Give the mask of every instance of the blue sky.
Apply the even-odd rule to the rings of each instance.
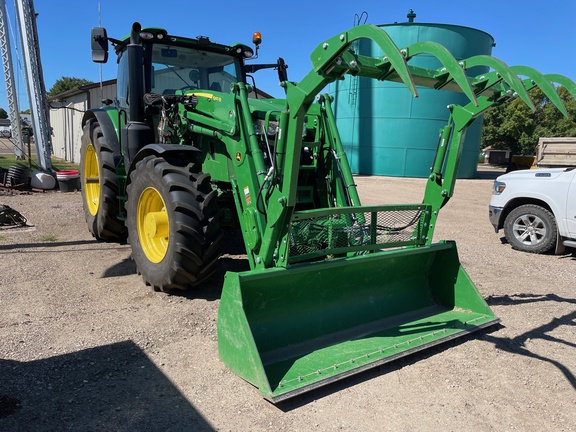
[[[132,23],[137,20],[144,26],[165,27],[171,34],[195,37],[199,35],[209,36],[213,41],[228,44],[239,42],[250,44],[253,31],[261,31],[263,38],[258,62],[275,62],[278,56],[283,57],[289,66],[289,80],[298,81],[311,69],[310,54],[316,46],[325,40],[354,25],[355,16],[367,12],[367,23],[379,25],[406,21],[406,15],[410,8],[417,13],[416,22],[462,25],[485,31],[494,37],[496,45],[491,54],[509,65],[522,64],[532,66],[544,73],[560,73],[576,81],[576,1],[572,0],[509,0],[459,1],[447,0],[435,2],[429,0],[363,1],[341,1],[325,2],[293,0],[285,2],[178,1],[56,0],[35,0],[34,5],[36,10],[42,63],[47,91],[62,76],[84,78],[97,82],[100,78],[100,66],[91,62],[90,43],[90,28],[100,25],[98,12],[100,4],[102,26],[107,27],[109,37],[121,37],[128,33]],[[261,71],[256,74],[258,87],[276,96],[282,96],[274,71]],[[29,108],[23,74],[19,69],[16,73],[20,109]],[[102,67],[103,80],[115,78],[116,65],[112,55],[110,61]],[[12,0],[6,0],[13,29],[10,35],[14,46],[15,18]],[[0,106],[8,111],[4,79],[0,85]]]

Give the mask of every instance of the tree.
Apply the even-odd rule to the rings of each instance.
[[[62,77],[57,80],[52,87],[47,93],[48,97],[52,97],[69,90],[76,89],[84,85],[93,83],[93,82],[82,78],[68,77]]]
[[[538,88],[531,90],[529,94],[537,110],[532,111],[524,102],[518,99],[509,104],[498,107],[485,114],[481,146],[483,148],[490,146],[496,149],[510,149],[513,154],[533,155],[540,137],[565,137],[576,136],[576,101],[566,88],[558,87],[558,94],[568,113],[568,118],[564,117],[562,114],[543,92]]]
[[[0,108],[0,119],[7,119],[8,117],[8,113],[2,108]]]

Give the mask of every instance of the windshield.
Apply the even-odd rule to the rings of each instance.
[[[230,84],[242,80],[240,60],[235,57],[194,48],[180,47],[154,44],[152,52],[152,67],[153,75],[151,83],[151,92],[163,94],[173,94],[178,90],[188,90],[201,89],[230,93]]]

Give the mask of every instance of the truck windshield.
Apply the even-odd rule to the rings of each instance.
[[[174,94],[178,90],[182,91],[200,89],[230,93],[230,84],[242,80],[240,60],[235,57],[194,48],[159,45],[155,44],[152,51],[152,65],[153,75],[151,92],[163,94]]]

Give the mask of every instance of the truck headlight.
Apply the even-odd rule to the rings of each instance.
[[[505,189],[506,188],[506,184],[503,182],[495,180],[493,186],[493,195],[498,195],[502,193]]]

